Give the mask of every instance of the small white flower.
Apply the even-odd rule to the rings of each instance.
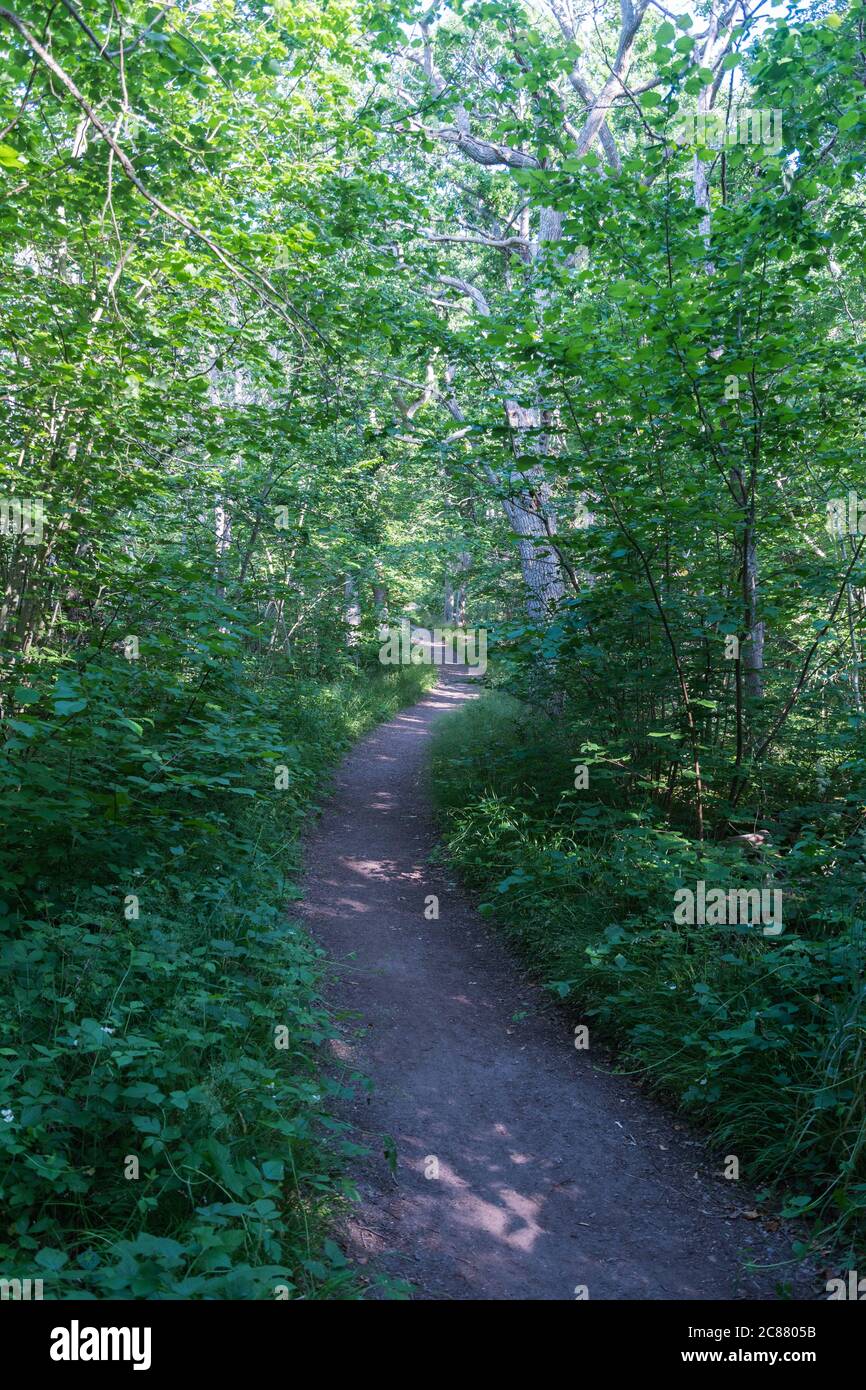
[[[0,1117],[7,1123],[13,1122],[15,1117],[11,1108],[5,1108],[0,1111]]]
[[[111,1035],[115,1034],[115,1029],[107,1026],[102,1026],[101,1030],[104,1034]]]

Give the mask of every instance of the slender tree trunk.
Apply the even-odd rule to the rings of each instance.
[[[733,493],[741,510],[742,522],[741,536],[738,547],[740,559],[740,577],[743,606],[744,637],[739,658],[742,665],[745,695],[752,700],[761,700],[764,692],[763,680],[765,624],[757,619],[758,597],[758,554],[755,521],[755,499],[747,490],[742,470],[734,467],[730,474]]]
[[[347,628],[346,637],[346,644],[353,653],[357,659],[356,649],[359,643],[359,635],[358,631],[361,621],[361,611],[356,580],[352,575],[345,575],[343,587],[344,605],[344,620]]]
[[[506,515],[518,540],[518,549],[525,588],[527,613],[531,622],[542,624],[549,619],[566,592],[560,561],[550,537],[556,534],[556,517],[550,502],[550,489],[545,479],[543,463],[527,471],[513,471],[510,483],[516,490],[503,501]],[[544,455],[548,446],[548,436],[540,433],[545,423],[544,414],[539,407],[525,408],[512,399],[506,402],[507,419],[516,439],[522,441],[526,451]]]

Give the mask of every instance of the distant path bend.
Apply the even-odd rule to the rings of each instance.
[[[787,1244],[741,1214],[749,1201],[738,1183],[708,1174],[704,1146],[668,1113],[574,1044],[562,1016],[526,978],[490,929],[451,882],[445,868],[427,863],[437,839],[424,780],[432,725],[477,692],[447,669],[440,684],[423,700],[364,737],[345,760],[336,778],[334,794],[308,841],[304,919],[334,964],[327,994],[343,1021],[332,1045],[335,1060],[372,1078],[371,1097],[360,1094],[345,1111],[372,1152],[354,1174],[362,1196],[341,1236],[352,1257],[370,1270],[408,1279],[421,1299],[571,1300],[584,1285],[590,1299],[773,1299],[778,1278],[790,1278],[790,1267],[749,1274],[743,1267],[749,1256],[766,1266],[786,1258]],[[383,1154],[383,1135],[396,1144],[396,1174]],[[425,919],[425,898],[439,898],[439,920]]]

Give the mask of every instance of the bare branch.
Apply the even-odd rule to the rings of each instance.
[[[393,396],[399,410],[406,420],[412,421],[415,415],[421,408],[432,400],[436,392],[436,378],[432,361],[427,364],[425,379],[425,384],[419,396],[412,403],[407,403],[401,393],[395,390]]]
[[[488,236],[482,233],[476,234],[463,233],[447,234],[439,234],[431,232],[424,232],[426,239],[433,242],[440,243],[472,244],[498,250],[507,250],[529,254],[529,243],[525,238],[517,236],[503,237]]]
[[[113,63],[113,55],[107,54],[105,42],[100,41],[98,37],[81,16],[70,0],[60,0],[60,2],[89,39],[100,55]]]
[[[491,311],[487,300],[482,292],[476,287],[457,277],[441,275],[437,277],[439,282],[457,290],[462,294],[470,298],[484,317],[489,316]]]
[[[439,126],[426,129],[426,133],[431,134],[445,143],[454,145],[475,162],[488,167],[503,165],[514,168],[541,168],[541,163],[537,157],[516,149],[480,139],[456,126]]]
[[[577,154],[581,155],[587,152],[598,135],[620,87],[624,85],[622,80],[629,67],[638,32],[650,0],[638,0],[634,7],[629,0],[621,0],[622,23],[615,57],[608,77],[594,101],[577,140]]]

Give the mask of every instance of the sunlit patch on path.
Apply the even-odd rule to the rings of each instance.
[[[458,671],[444,671],[441,683],[417,705],[371,733],[352,751],[337,776],[335,792],[308,844],[304,915],[333,962],[328,994],[343,1021],[330,1049],[340,1076],[363,1071],[373,1082],[372,1094],[360,1091],[345,1110],[370,1152],[355,1172],[362,1198],[341,1230],[346,1249],[365,1269],[409,1280],[421,1299],[571,1299],[582,1284],[594,1299],[678,1299],[773,1298],[777,1274],[769,1265],[785,1256],[785,1247],[741,1218],[742,1200],[706,1168],[702,1146],[667,1114],[574,1045],[566,1022],[526,980],[488,927],[430,856],[436,840],[426,787],[426,763],[431,727],[479,693]],[[425,918],[425,902],[431,893],[438,898],[439,919]],[[762,1274],[744,1271],[749,1257],[768,1267]]]

